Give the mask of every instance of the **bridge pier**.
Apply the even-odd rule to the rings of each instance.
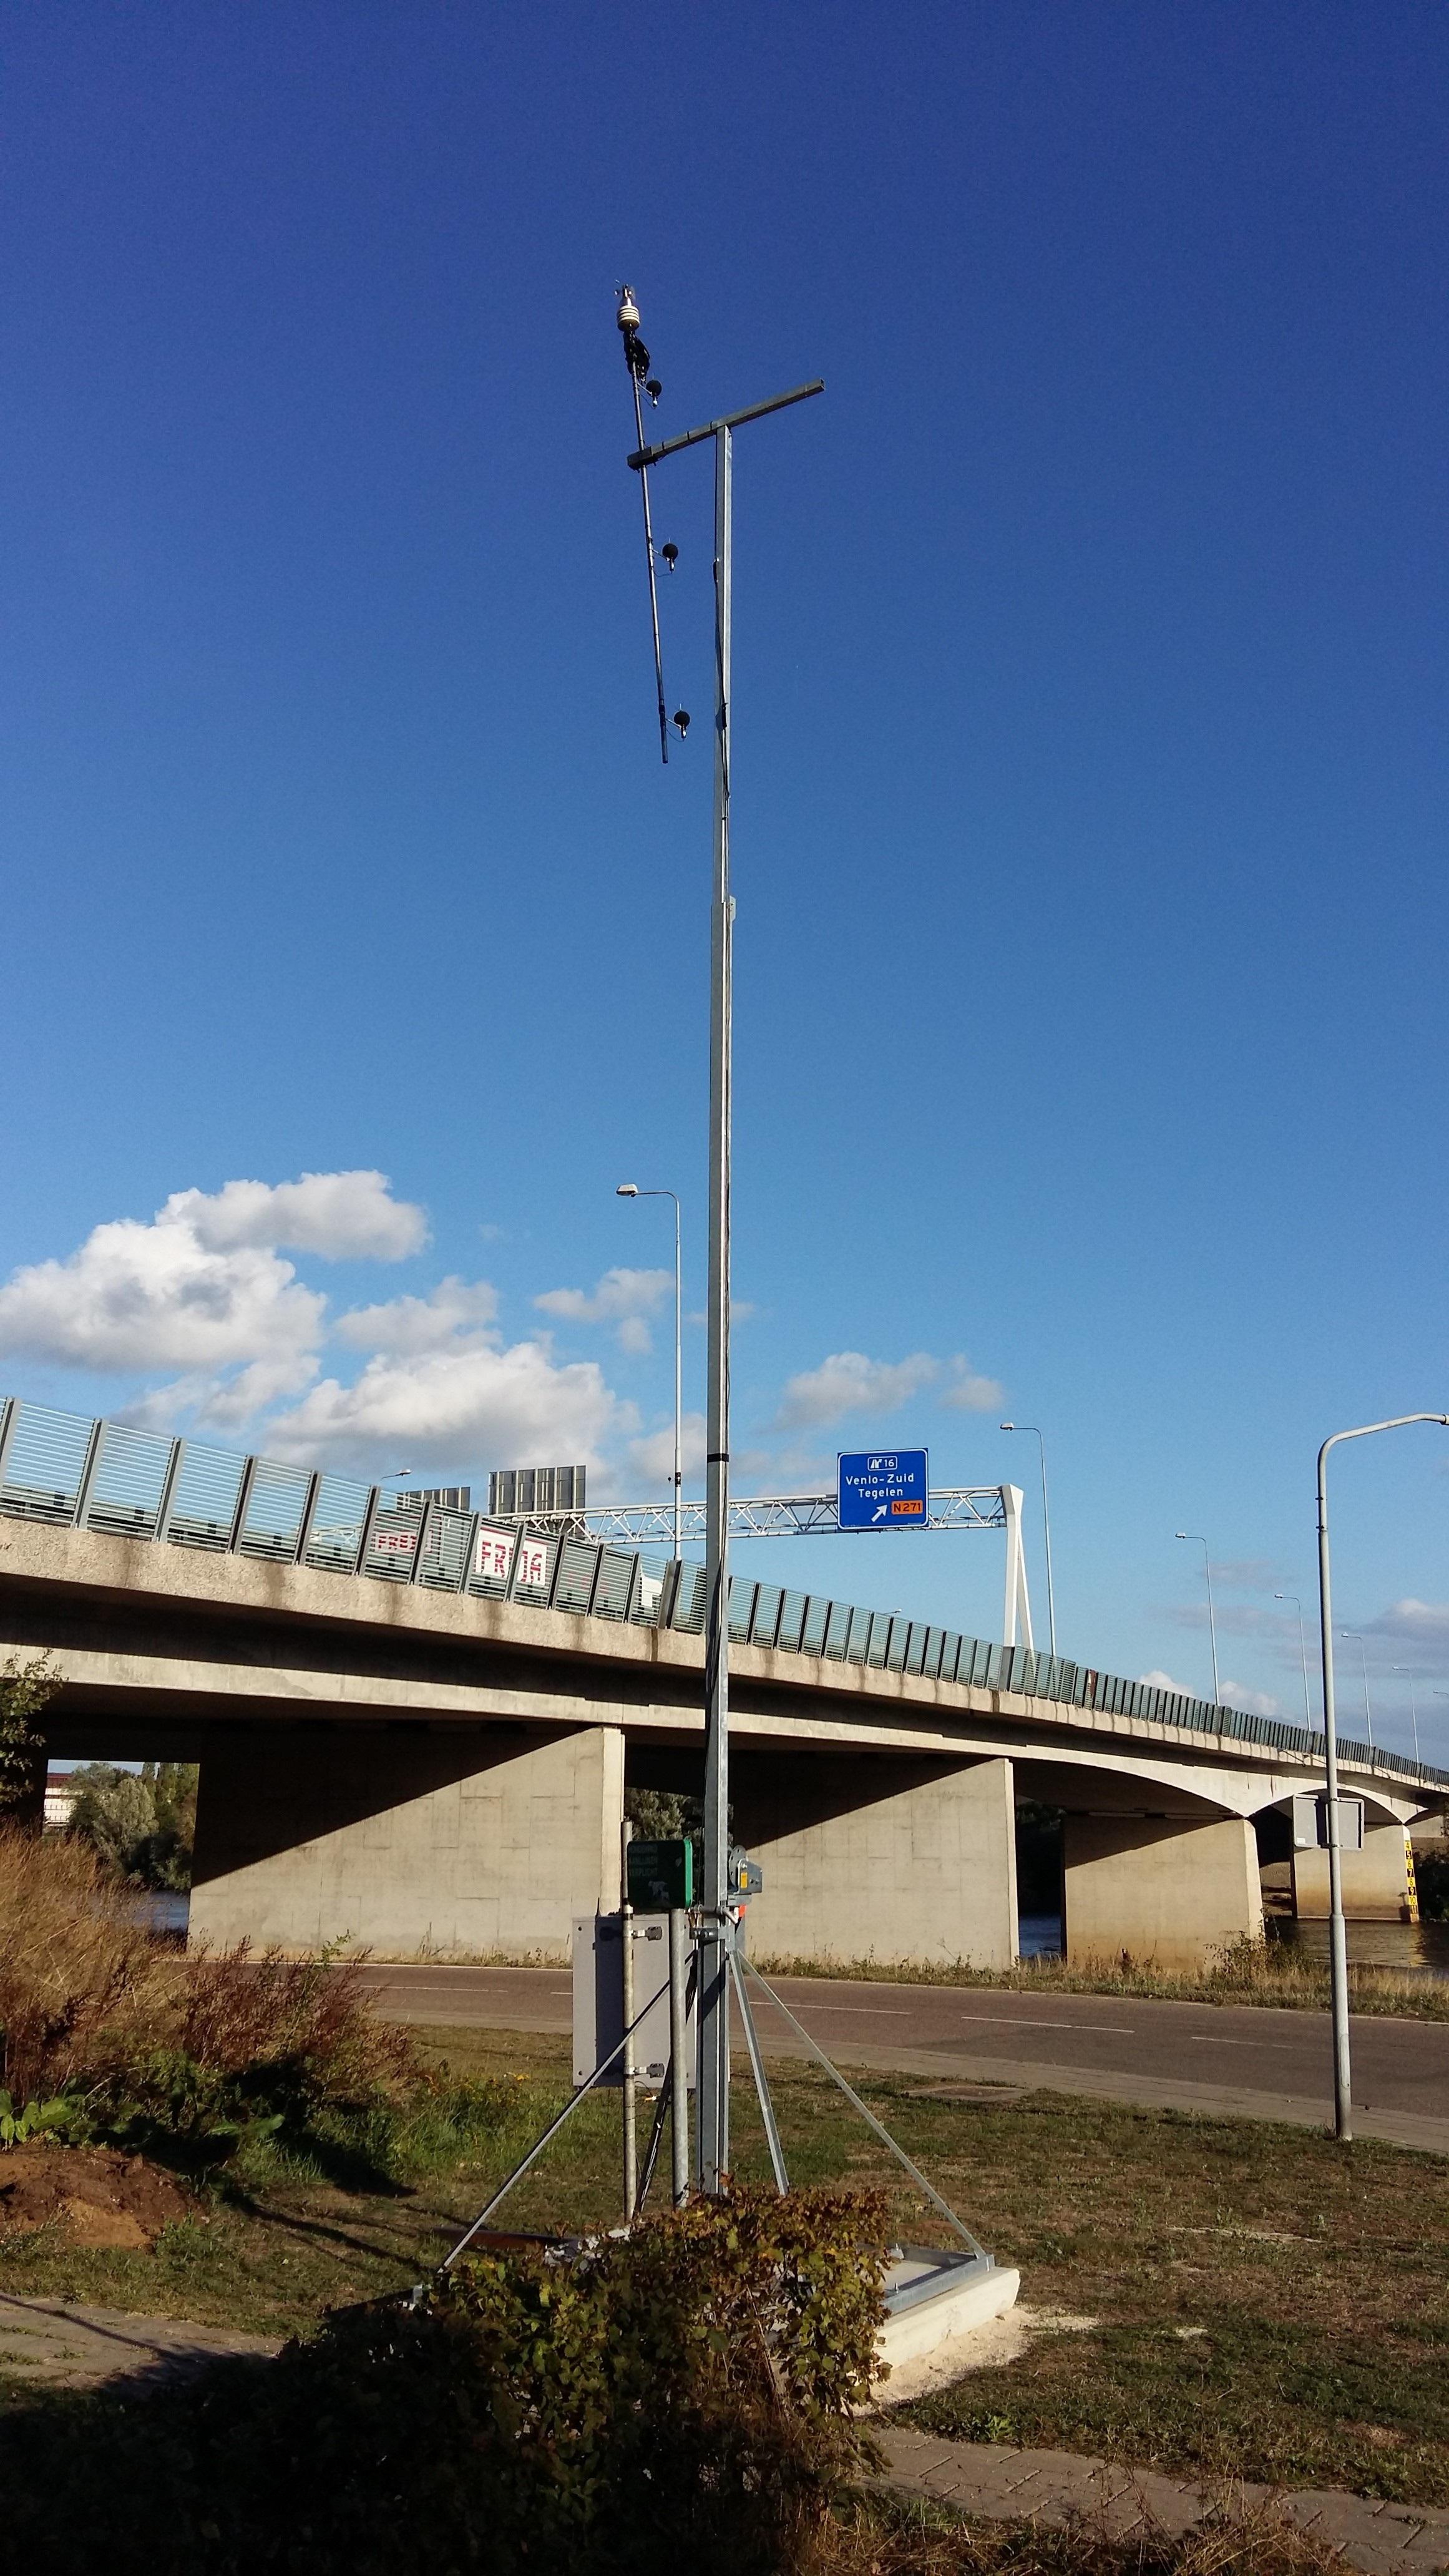
[[[1065,1937],[1069,1964],[1117,1959],[1124,1950],[1138,1963],[1153,1961],[1163,1968],[1197,1968],[1232,1939],[1263,1935],[1263,1909],[1256,1840],[1251,1820],[1239,1817],[1111,1815],[1067,1812],[1063,1830]]]
[[[763,1892],[749,1907],[750,1944],[756,1955],[843,1964],[850,1961],[1009,1964],[1016,1955],[1017,1923],[1013,1765],[1008,1758],[961,1763],[898,1756],[752,1755],[738,1750],[731,1761],[735,1834],[763,1868]]]
[[[201,1768],[190,1939],[220,1946],[243,1938],[300,1953],[341,1938],[390,1957],[484,1955],[561,1960],[568,1956],[570,1918],[617,1902],[624,1773],[623,1730],[604,1725],[546,1734],[520,1727],[428,1728],[406,1724],[372,1727],[243,1725],[208,1728]]]
[[[1342,1852],[1343,1902],[1345,1917],[1361,1921],[1416,1922],[1417,1904],[1411,1888],[1408,1835],[1403,1825],[1394,1819],[1377,1822],[1366,1816],[1363,1849]],[[1326,1920],[1329,1912],[1328,1853],[1315,1847],[1292,1853],[1293,1912],[1298,1920]]]

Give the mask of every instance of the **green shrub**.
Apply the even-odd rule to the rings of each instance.
[[[1432,1922],[1449,1921],[1449,1853],[1421,1852],[1415,1855],[1415,1876],[1421,1919]]]
[[[884,2200],[822,2191],[701,2203],[579,2248],[570,2262],[528,2244],[487,2250],[418,2297],[345,2312],[272,2365],[217,2370],[190,2390],[95,2399],[60,2432],[39,2406],[0,2422],[0,2470],[9,2545],[63,2565],[102,2545],[109,2576],[182,2565],[195,2576],[300,2568],[325,2576],[447,2576],[476,2567],[500,2576],[567,2568],[570,2576],[754,2576],[802,2565],[838,2484],[871,2455],[849,2411],[866,2392],[882,2298]]]
[[[23,2144],[37,2136],[66,2134],[76,2127],[87,2125],[83,2108],[75,2096],[66,2093],[46,2100],[33,2097],[18,2107],[9,2092],[0,2087],[0,2150]]]
[[[38,1825],[43,1812],[48,1742],[39,1720],[62,1686],[61,1677],[44,1654],[22,1667],[12,1655],[0,1670],[0,1818],[28,1827]]]

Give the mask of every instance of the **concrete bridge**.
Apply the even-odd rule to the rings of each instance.
[[[694,1790],[702,1757],[702,1571],[555,1534],[530,1533],[376,1488],[7,1400],[0,1414],[0,1655],[51,1653],[65,1680],[51,1734],[80,1757],[196,1759],[201,1769],[193,1929],[303,1949],[346,1934],[385,1955],[560,1957],[572,1914],[614,1901],[625,1784]],[[757,1952],[816,1959],[1008,1961],[1017,1946],[1014,1803],[1025,1797],[1064,1809],[1065,1919],[1072,1956],[1120,1952],[1182,1964],[1263,1924],[1260,1863],[1289,1861],[1298,1911],[1326,1910],[1324,1856],[1290,1849],[1291,1797],[1322,1781],[1318,1735],[1036,1653],[738,1578],[732,1588],[732,1775],[736,1831],[765,1868],[751,1923]],[[1365,1850],[1345,1860],[1349,1911],[1399,1920],[1409,1905],[1405,1825],[1449,1800],[1449,1774],[1347,1742],[1343,1787],[1366,1800]]]

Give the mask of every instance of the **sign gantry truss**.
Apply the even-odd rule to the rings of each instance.
[[[517,1520],[535,1531],[582,1537],[609,1544],[671,1543],[673,1535],[673,1504],[666,1502],[608,1505],[548,1513],[495,1514],[499,1520]],[[771,1537],[783,1535],[867,1535],[864,1531],[842,1530],[835,1494],[729,1499],[729,1533],[731,1537]],[[1007,1525],[1006,1488],[994,1487],[932,1490],[926,1520],[914,1527],[940,1531],[970,1528],[1002,1531]],[[700,1540],[705,1536],[705,1502],[681,1502],[680,1529],[682,1538]]]
[[[1007,1485],[978,1488],[940,1488],[929,1492],[927,1518],[908,1524],[913,1531],[1001,1530],[1006,1536],[1005,1644],[1034,1644],[1021,1532],[1022,1489]],[[674,1505],[661,1502],[593,1506],[580,1510],[494,1516],[515,1521],[530,1531],[615,1545],[673,1544]],[[729,1498],[728,1523],[729,1538],[767,1538],[791,1535],[883,1535],[841,1526],[837,1494]],[[706,1504],[703,1500],[681,1503],[679,1529],[682,1540],[703,1540],[706,1535]]]

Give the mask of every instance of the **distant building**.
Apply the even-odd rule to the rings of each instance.
[[[439,1508],[461,1513],[471,1512],[471,1486],[455,1486],[446,1488],[422,1489],[414,1497],[422,1502],[434,1502]]]
[[[43,1812],[43,1826],[45,1830],[62,1831],[69,1826],[81,1785],[73,1772],[51,1769],[47,1775]]]

